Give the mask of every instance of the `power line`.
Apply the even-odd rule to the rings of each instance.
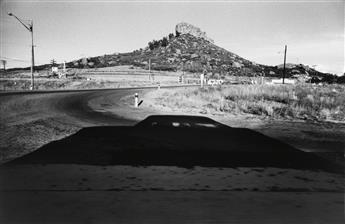
[[[27,44],[20,43],[10,42],[6,42],[0,41],[0,45],[9,45],[13,46],[14,45],[18,46],[18,45],[27,47],[31,47],[31,45]]]
[[[30,62],[30,60],[19,59],[17,58],[12,58],[8,57],[0,56],[0,59],[4,59],[9,60],[23,62]]]
[[[32,61],[28,59],[29,60],[24,59],[14,58],[2,56],[0,56],[0,59],[11,61],[23,62],[28,63]],[[36,61],[40,64],[47,64],[50,62],[45,61],[47,62],[40,61]]]

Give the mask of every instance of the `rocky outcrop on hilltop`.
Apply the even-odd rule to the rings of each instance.
[[[177,24],[175,28],[175,32],[181,34],[189,34],[193,36],[198,38],[202,38],[212,43],[214,43],[214,40],[210,39],[212,38],[207,37],[206,32],[202,32],[201,29],[191,24],[185,23],[186,22],[182,22],[178,24]]]

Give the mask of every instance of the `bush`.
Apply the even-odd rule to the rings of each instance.
[[[162,47],[166,47],[168,44],[169,43],[167,38],[165,37],[164,36],[161,42],[161,45]]]
[[[154,48],[158,48],[160,45],[160,41],[153,40],[153,44]]]
[[[148,45],[150,50],[153,50],[154,49],[154,45],[153,42],[149,42]]]
[[[338,77],[337,79],[337,83],[340,84],[345,84],[345,74],[343,75]]]
[[[154,70],[165,71],[177,71],[177,70],[176,66],[172,65],[168,65],[162,64],[160,65],[156,65],[152,66],[153,71]]]

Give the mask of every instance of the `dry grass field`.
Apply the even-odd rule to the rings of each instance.
[[[212,113],[249,114],[274,118],[283,118],[305,120],[316,120],[321,121],[326,120],[341,121],[345,121],[345,86],[341,85],[335,85],[319,86],[307,84],[299,85],[238,85],[198,88],[190,89],[175,89],[163,90],[160,92],[152,92],[150,97],[154,99],[156,104],[175,109],[190,110],[196,109],[205,114]]]
[[[157,75],[154,81],[149,80],[148,75],[94,75],[82,75],[75,79],[68,79],[46,78],[39,78],[35,79],[35,89],[40,90],[60,90],[79,89],[112,88],[140,87],[143,86],[156,86],[158,82],[162,85],[172,85],[177,84],[177,77],[173,77]],[[22,78],[20,79],[4,79],[0,80],[0,91],[12,91],[29,90],[31,83],[31,78]]]
[[[113,67],[86,69],[67,69],[66,77],[58,78],[58,75],[53,75],[50,70],[43,70],[35,72],[34,76],[35,84],[35,89],[40,90],[57,90],[80,89],[105,88],[124,88],[128,87],[155,86],[159,83],[162,85],[176,85],[178,82],[178,78],[179,72],[174,72],[154,71],[150,74],[148,70],[131,66],[115,66]],[[30,71],[0,71],[0,91],[12,91],[29,90],[31,83],[31,75]]]

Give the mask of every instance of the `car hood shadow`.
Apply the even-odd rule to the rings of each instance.
[[[232,128],[205,117],[191,116],[176,116],[162,115],[160,116],[150,116],[132,127],[124,126],[104,126],[84,128],[71,136],[47,144],[35,151],[8,163],[8,165],[15,164],[77,164],[100,165],[124,165],[143,166],[156,165],[190,167],[196,166],[217,167],[272,167],[302,169],[323,170],[334,172],[343,172],[343,168],[311,153],[304,152],[289,145],[255,131],[243,128]]]

